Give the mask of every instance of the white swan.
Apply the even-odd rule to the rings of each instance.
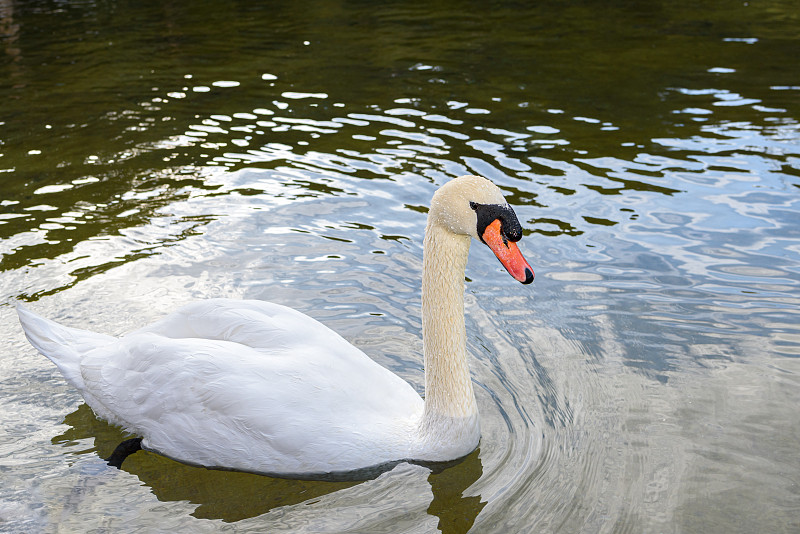
[[[464,274],[471,237],[488,244],[512,276],[525,284],[532,282],[534,273],[515,244],[522,236],[521,226],[498,188],[484,177],[464,176],[446,183],[433,195],[425,233],[422,290],[422,311],[425,378],[425,401],[405,381],[381,366],[319,322],[293,309],[263,301],[217,299],[188,304],[160,321],[120,338],[61,326],[18,305],[20,321],[31,344],[56,364],[68,382],[78,389],[96,415],[139,436],[141,447],[186,463],[291,477],[346,472],[403,460],[430,462],[454,460],[476,449],[480,436],[478,413],[466,357],[466,336],[463,312]]]

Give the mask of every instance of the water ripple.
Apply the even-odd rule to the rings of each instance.
[[[418,291],[425,215],[434,188],[459,174],[482,173],[500,186],[526,229],[521,247],[537,271],[536,283],[521,289],[484,247],[474,246],[467,271],[467,318],[470,358],[484,430],[479,451],[440,473],[406,464],[363,484],[302,483],[191,468],[151,455],[122,472],[108,473],[100,459],[123,435],[97,420],[47,364],[25,345],[9,306],[0,306],[4,340],[0,384],[6,404],[0,458],[14,469],[0,497],[0,516],[20,516],[12,528],[125,528],[217,531],[234,521],[237,531],[508,532],[793,531],[797,517],[795,461],[800,309],[798,87],[789,66],[798,50],[792,7],[782,1],[734,7],[581,4],[475,7],[467,12],[395,5],[308,10],[291,4],[207,11],[173,5],[107,9],[93,2],[58,4],[1,3],[5,115],[0,120],[0,284],[3,303],[27,298],[57,320],[121,334],[188,300],[219,296],[258,298],[290,304],[322,320],[421,391],[422,369]]]

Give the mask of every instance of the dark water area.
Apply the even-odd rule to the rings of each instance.
[[[800,13],[795,2],[389,2],[33,2],[0,0],[0,296],[0,470],[0,531],[468,532],[797,532],[800,528],[800,359]],[[404,463],[366,483],[296,481],[190,467],[150,453],[133,456],[122,471],[110,470],[102,461],[125,435],[97,418],[51,364],[27,344],[14,315],[15,300],[68,325],[122,335],[187,302],[214,297],[253,298],[288,304],[324,322],[420,390],[422,386],[419,295],[423,232],[429,199],[438,186],[461,174],[485,175],[502,189],[525,229],[520,246],[538,275],[531,287],[516,284],[488,252],[474,245],[466,275],[466,316],[470,361],[483,426],[480,448],[461,463],[440,471]]]

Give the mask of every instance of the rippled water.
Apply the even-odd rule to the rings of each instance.
[[[0,531],[468,532],[796,532],[800,527],[800,424],[800,126],[800,16],[793,2],[584,2],[525,4],[286,4],[136,3],[1,0],[0,119],[0,459]],[[403,464],[375,479],[361,483],[293,481],[190,467],[147,453],[136,454],[118,472],[102,462],[124,435],[96,418],[50,363],[27,344],[13,315],[16,298],[63,323],[121,335],[190,300],[221,296],[263,299],[291,305],[328,324],[420,390],[422,386],[419,292],[423,232],[428,201],[438,185],[467,172],[491,178],[503,189],[527,231],[521,246],[538,275],[532,287],[518,285],[483,247],[472,247],[466,283],[468,341],[483,430],[480,448],[461,463],[440,472]]]

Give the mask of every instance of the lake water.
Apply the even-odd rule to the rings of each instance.
[[[337,2],[85,2],[0,0],[0,371],[0,532],[474,532],[787,533],[800,531],[800,39],[800,14],[795,1],[405,3]],[[440,472],[405,464],[364,483],[295,481],[189,467],[150,453],[137,453],[118,472],[102,461],[125,435],[98,419],[50,363],[27,344],[14,315],[15,300],[66,324],[118,335],[136,328],[189,301],[224,296],[269,300],[292,306],[326,323],[419,389],[423,386],[419,295],[423,232],[428,201],[436,187],[461,174],[486,175],[502,188],[526,230],[520,246],[538,275],[530,287],[513,281],[485,247],[472,247],[466,285],[468,347],[483,428],[481,447],[464,461]]]

